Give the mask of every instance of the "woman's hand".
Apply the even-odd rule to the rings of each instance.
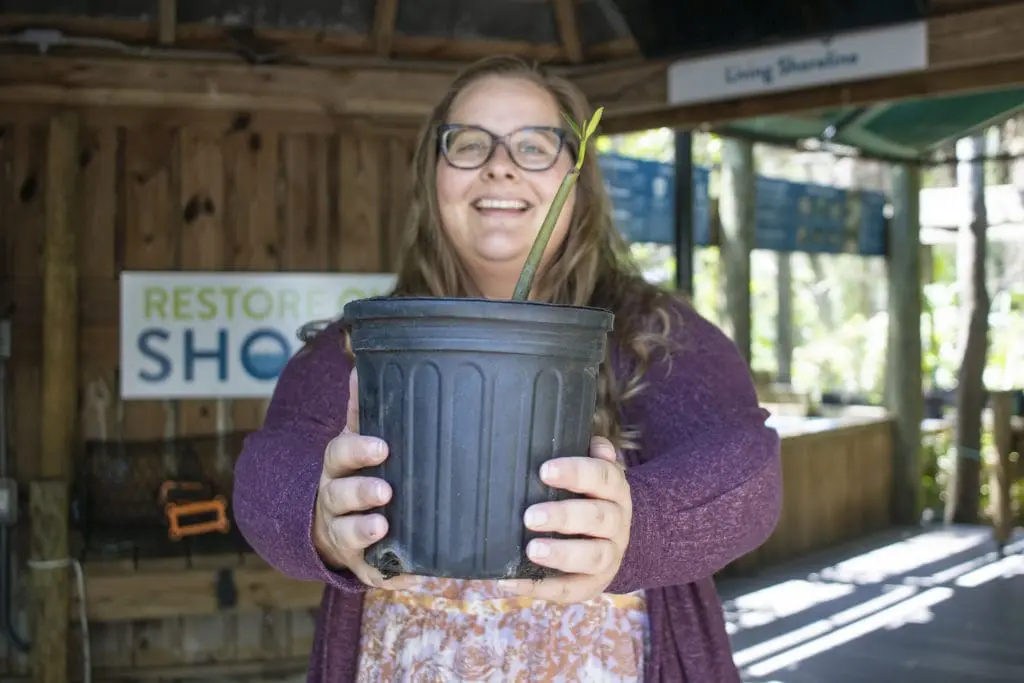
[[[383,505],[391,499],[392,490],[383,479],[354,475],[360,468],[381,464],[388,456],[388,446],[382,440],[358,435],[358,385],[355,369],[350,376],[350,392],[347,413],[347,423],[343,432],[329,443],[325,451],[314,511],[313,530],[314,545],[326,564],[335,568],[347,568],[366,585],[383,588],[402,589],[410,577],[400,576],[384,581],[380,573],[364,561],[365,548],[383,537],[388,529],[388,523],[382,514],[354,514]]]
[[[541,503],[530,507],[524,516],[525,526],[536,531],[591,537],[584,539],[534,539],[527,547],[528,555],[535,563],[563,571],[569,575],[536,581],[514,580],[501,582],[502,587],[518,595],[567,603],[584,601],[600,596],[616,576],[629,541],[632,515],[632,498],[623,468],[618,464],[614,447],[607,439],[596,437],[591,442],[590,457],[553,459],[541,467],[541,479],[550,486],[572,491],[590,498]]]

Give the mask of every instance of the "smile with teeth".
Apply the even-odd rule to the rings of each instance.
[[[509,199],[499,199],[483,198],[475,201],[472,205],[479,210],[512,210],[525,211],[531,206],[523,200]]]

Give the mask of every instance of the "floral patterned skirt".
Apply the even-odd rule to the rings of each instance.
[[[642,681],[649,631],[645,599],[642,592],[625,595],[606,594],[585,603],[566,605],[519,597],[506,597],[490,582],[426,578],[415,591],[369,591],[365,597],[357,683],[638,683]]]

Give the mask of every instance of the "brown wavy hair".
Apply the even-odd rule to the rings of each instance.
[[[621,407],[643,389],[643,377],[657,348],[668,350],[673,295],[646,282],[630,256],[629,248],[614,225],[611,204],[595,156],[584,165],[576,186],[575,208],[564,243],[537,276],[533,298],[543,302],[604,308],[615,314],[614,332],[599,375],[598,403],[594,418],[594,434],[607,437],[621,450],[637,449],[639,432],[621,425]],[[593,113],[584,95],[571,83],[517,57],[497,56],[476,61],[457,76],[420,131],[412,167],[410,204],[402,242],[397,282],[392,296],[475,296],[479,295],[441,225],[436,193],[439,125],[445,124],[454,100],[469,84],[488,77],[521,78],[537,84],[554,97],[560,109],[581,122]],[[618,350],[617,366],[626,377],[618,378],[612,361],[614,349]]]

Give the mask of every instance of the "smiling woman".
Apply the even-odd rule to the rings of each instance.
[[[615,225],[598,163],[582,164],[542,255],[530,300],[609,310],[615,323],[599,372],[589,447],[547,460],[536,475],[546,486],[578,495],[566,499],[546,498],[513,512],[532,533],[521,540],[532,563],[555,571],[541,580],[481,581],[400,574],[386,580],[365,556],[390,533],[383,506],[426,495],[422,461],[359,431],[360,401],[345,320],[329,326],[289,362],[279,380],[262,430],[250,437],[236,467],[235,510],[237,524],[260,555],[289,576],[327,583],[310,673],[312,683],[430,680],[499,681],[537,680],[698,683],[739,683],[712,575],[768,538],[778,519],[781,499],[778,434],[766,425],[747,366],[726,336],[686,304],[642,280]],[[586,121],[591,108],[575,87],[517,59],[500,57],[480,61],[461,74],[424,124],[416,153],[403,260],[392,299],[510,298],[553,200],[580,154],[562,121]],[[392,461],[417,468],[399,493],[368,469]],[[439,442],[452,451],[468,448],[442,441],[438,425],[424,421],[422,443]],[[495,384],[493,404],[520,403],[523,394]],[[528,426],[501,437],[509,444],[529,443],[536,435]],[[482,515],[468,522],[482,531],[495,521]],[[460,418],[455,400],[442,421]],[[463,391],[459,405],[483,400]],[[440,474],[439,490],[458,487]]]
[[[473,282],[478,283],[484,297],[509,298],[547,210],[573,160],[569,154],[562,154],[566,137],[557,100],[526,79],[493,77],[480,79],[464,89],[454,101],[446,124],[440,128],[441,159],[437,169],[437,195],[441,224]],[[542,266],[564,241],[573,211],[574,195],[570,195],[545,251]]]

